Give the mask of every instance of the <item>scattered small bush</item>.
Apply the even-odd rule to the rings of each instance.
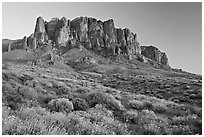
[[[167,110],[168,109],[165,104],[157,103],[155,104],[153,104],[153,108],[154,112],[159,113],[165,113]]]
[[[117,100],[110,94],[99,92],[93,92],[95,93],[90,93],[86,99],[86,100],[88,103],[90,107],[94,107],[97,104],[103,104],[107,107],[106,108],[113,110],[123,110],[124,108],[124,107],[121,103],[121,102]]]
[[[143,109],[143,104],[144,106],[143,102],[142,102],[138,100],[131,100],[130,99],[129,104],[130,107],[138,110]]]
[[[143,102],[143,107],[144,109],[148,109],[152,110],[153,109],[153,105],[152,102],[146,101]]]
[[[189,126],[187,125],[178,125],[180,126],[173,125],[175,126],[171,126],[170,129],[173,135],[188,135],[192,134],[192,133]]]
[[[125,121],[130,122],[136,124],[137,124],[138,120],[138,111],[134,110],[130,110],[128,111],[127,111],[123,114],[124,116]]]
[[[68,113],[72,111],[74,109],[73,105],[71,101],[68,100],[70,99],[62,98],[57,98],[59,99],[54,99],[49,102],[48,104],[48,108],[52,111],[60,112],[64,113]]]
[[[36,100],[38,98],[38,94],[34,89],[27,86],[21,86],[21,88],[20,86],[18,90],[19,94],[21,94],[23,98],[25,98],[29,100],[33,100],[31,99]]]
[[[86,111],[89,107],[87,103],[84,99],[78,98],[74,98],[72,102],[74,107],[74,110],[81,110]]]

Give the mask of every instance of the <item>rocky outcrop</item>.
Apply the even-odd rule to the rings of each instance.
[[[28,37],[24,36],[22,41],[22,45],[23,49],[26,49],[28,47],[27,44],[27,38]]]
[[[89,38],[87,43],[86,43],[88,46],[88,48],[92,48],[96,50],[102,50],[100,49],[104,48],[104,33],[105,35],[103,28],[103,22],[95,19],[93,18],[88,18],[88,36]]]
[[[13,40],[6,39],[2,39],[2,52],[4,53],[5,52],[9,52],[13,50],[20,49],[26,49],[27,47],[27,37],[25,36],[24,35],[23,39]]]
[[[42,17],[38,17],[36,23],[34,34],[34,38],[35,37],[37,42],[41,43],[45,41],[46,39],[45,40],[46,35],[45,30],[45,23],[43,18]]]
[[[59,19],[60,18],[53,18],[48,22],[47,22],[45,26],[46,26],[46,28],[49,39],[54,40],[55,34],[55,30],[56,30]]]
[[[37,48],[36,39],[34,36],[34,34],[31,34],[27,39],[27,44],[29,48],[33,49]]]
[[[78,39],[80,42],[86,42],[88,39],[88,34],[87,36],[88,28],[88,18],[86,17],[78,17],[71,21],[71,29],[76,31]]]
[[[68,19],[64,17],[60,19],[57,23],[56,29],[54,35],[55,40],[56,44],[57,47],[62,46],[66,47],[66,43],[69,39],[70,31],[70,27],[71,23],[70,20],[66,20]]]
[[[103,23],[104,31],[107,36],[106,35],[107,39],[106,37],[106,42],[111,43],[116,43],[117,41],[116,37],[115,33],[116,35],[115,30],[114,23],[112,19],[108,20]]]
[[[141,54],[148,58],[158,62],[163,65],[168,66],[169,66],[168,61],[167,55],[163,52],[162,52],[157,48],[153,46],[141,46],[141,50],[142,50]]]
[[[77,17],[71,21],[64,17],[60,18],[62,19],[57,18],[53,18],[48,22],[44,21],[43,17],[38,17],[36,23],[34,33],[29,36],[30,37],[25,37],[21,40],[17,42],[9,44],[10,50],[21,48],[19,49],[25,49],[28,47],[31,49],[35,49],[39,47],[43,46],[47,44],[51,45],[57,49],[58,49],[58,55],[62,55],[71,49],[75,47],[75,48],[82,49],[81,47],[85,47],[87,49],[91,50],[96,53],[108,58],[113,56],[124,55],[130,60],[135,58],[143,62],[148,62],[149,59],[156,61],[160,64],[168,66],[168,59],[165,53],[161,52],[160,50],[155,47],[151,46],[142,46],[141,48],[137,38],[137,34],[133,33],[130,29],[127,28],[123,29],[119,28],[115,28],[113,19],[110,19],[104,22],[90,17]]]
[[[63,46],[66,51],[76,46],[79,41],[85,48],[90,49],[97,53],[107,56],[123,54],[128,55],[139,53],[141,52],[139,43],[137,40],[137,35],[133,33],[128,29],[119,29],[115,28],[113,18],[103,22],[94,18],[82,17],[75,18],[71,21],[64,17],[60,19],[58,18],[53,18],[48,22],[44,21],[42,17],[38,17],[36,23],[34,35],[36,39],[36,44],[46,42],[50,39],[55,45],[58,48]],[[29,38],[28,42],[30,46],[31,37]]]
[[[140,45],[137,39],[137,35],[133,33],[127,28],[123,29],[119,28],[120,29],[116,29],[117,39],[118,43],[120,44],[120,48],[123,53],[126,54],[130,55],[135,54],[141,53]]]

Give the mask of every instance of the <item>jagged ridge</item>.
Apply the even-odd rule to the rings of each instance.
[[[72,20],[73,21],[69,20],[65,17],[60,18],[62,19],[56,18],[52,18],[49,22],[45,21],[42,17],[38,17],[36,23],[34,33],[29,36],[28,38],[25,36],[22,41],[11,43],[8,44],[8,51],[15,49],[26,49],[27,46],[32,49],[36,49],[46,43],[51,43],[55,48],[59,49],[59,56],[65,53],[69,50],[74,47],[78,47],[83,46],[87,49],[92,51],[105,57],[121,55],[127,56],[130,60],[133,58],[138,58],[143,62],[147,62],[151,60],[157,61],[160,64],[169,67],[167,55],[156,48],[152,46],[148,47],[140,46],[137,38],[137,34],[133,33],[127,28],[123,29],[119,28],[115,28],[113,18],[103,22],[94,18],[88,17],[78,17]]]

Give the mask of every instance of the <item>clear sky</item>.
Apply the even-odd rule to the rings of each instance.
[[[202,74],[202,3],[157,3],[159,2],[151,3],[140,3],[136,2],[132,3],[87,3],[43,3],[39,2],[33,3],[2,3],[2,37],[5,38],[14,39],[23,38],[24,35],[29,36],[34,30],[36,19],[38,16],[42,16],[47,22],[53,17],[58,17],[60,18],[64,16],[71,20],[77,17],[82,16],[94,17],[103,21],[111,18],[114,19],[115,27],[125,28],[126,27],[138,35],[138,39],[141,45],[153,45],[157,47],[162,51],[166,52],[169,59],[170,66],[176,68],[181,68],[186,71]]]

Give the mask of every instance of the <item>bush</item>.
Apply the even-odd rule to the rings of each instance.
[[[81,110],[86,111],[89,107],[87,103],[84,99],[78,98],[74,98],[72,102],[74,107],[74,110]]]
[[[130,107],[138,110],[143,109],[143,102],[136,100],[130,100],[128,104],[129,104]]]
[[[137,123],[140,128],[140,134],[168,134],[169,130],[168,132],[168,122],[166,118],[161,117],[157,116],[154,112],[150,110],[145,109],[141,111],[138,115],[138,121]]]
[[[161,130],[159,126],[153,123],[149,123],[151,124],[145,124],[143,127],[143,131],[141,132],[145,135],[157,135],[161,134]]]
[[[52,111],[60,112],[64,113],[68,113],[72,111],[74,108],[72,102],[69,101],[69,99],[63,98],[57,98],[59,99],[54,99],[49,102],[48,104],[48,108]]]
[[[144,101],[143,103],[143,107],[144,109],[148,109],[152,110],[153,108],[153,107],[152,103],[148,101]]]
[[[166,105],[165,104],[157,103],[155,104],[153,104],[153,108],[154,112],[159,113],[163,113],[164,114],[167,110],[168,109]]]
[[[124,107],[121,103],[121,102],[115,99],[116,98],[111,95],[106,93],[97,92],[93,92],[95,93],[91,93],[87,96],[86,100],[88,103],[90,107],[94,107],[97,104],[104,104],[107,109],[114,110],[123,110],[124,108]]]
[[[177,134],[178,131],[178,133],[180,132],[182,134],[187,134],[182,131],[184,131],[188,129],[181,127],[183,128],[175,128],[176,126],[179,127],[186,125],[185,126],[185,127],[189,126],[188,130],[188,134],[193,134],[191,133],[198,134],[196,133],[202,134],[202,122],[201,118],[200,118],[196,115],[192,114],[194,115],[182,116],[176,117],[176,116],[172,118],[172,120],[171,124],[174,125],[174,128],[175,132],[173,133]]]
[[[138,120],[138,111],[134,110],[128,110],[130,111],[126,111],[123,115],[124,115],[124,118],[126,122],[130,122],[136,124],[137,124]]]
[[[71,113],[67,116],[67,120],[65,126],[64,124],[65,131],[66,129],[67,134],[72,135],[99,135],[103,134],[104,135],[108,134],[106,131],[105,127],[102,127],[98,125],[91,121],[88,117],[91,117],[87,112],[83,111],[76,111]],[[112,133],[108,133],[110,134]]]
[[[21,94],[23,98],[25,98],[29,100],[33,100],[31,99],[35,100],[39,97],[38,96],[37,92],[33,89],[29,87],[25,86],[21,86],[21,88],[20,86],[18,90],[19,94]]]
[[[43,107],[47,107],[48,103],[53,99],[56,97],[49,94],[47,95],[45,95],[41,93],[38,94],[38,99],[37,100],[39,104]]]
[[[68,120],[65,128],[66,128],[68,134],[77,135],[75,134],[85,135],[83,134],[90,135],[111,135],[120,134],[120,135],[124,134],[128,134],[126,125],[114,119],[112,112],[108,110],[100,104],[101,105],[96,105],[95,107],[90,109],[86,112],[87,111],[76,111],[71,113],[67,116]]]
[[[181,125],[177,126],[175,125],[170,128],[170,129],[173,135],[188,135],[192,134],[190,130],[190,127],[187,125]]]
[[[62,134],[66,134],[65,130],[64,129],[60,127],[60,121],[57,119],[55,119],[53,117],[54,114],[51,114],[44,109],[39,107],[34,107],[30,108],[24,107],[20,109],[16,116],[12,115],[9,116],[9,119],[7,119],[5,124],[3,124],[2,133],[8,135],[47,135],[54,134],[52,135]],[[57,120],[58,124],[56,125],[54,125],[54,121],[56,123]],[[60,118],[65,118],[61,115],[60,115]],[[53,119],[50,119],[51,116],[53,118]],[[62,120],[65,121],[64,119]]]

